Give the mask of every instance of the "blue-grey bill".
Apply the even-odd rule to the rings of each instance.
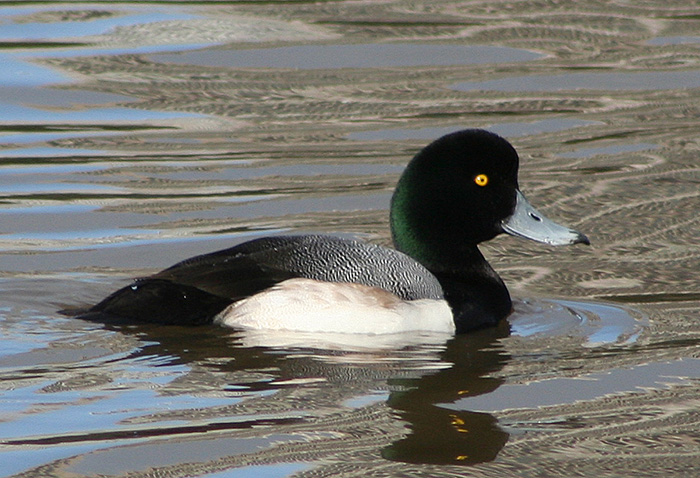
[[[590,244],[588,238],[579,232],[561,225],[549,219],[539,212],[533,207],[519,190],[516,193],[516,205],[513,214],[508,218],[502,221],[501,224],[503,231],[511,235],[528,239],[552,245],[567,245],[579,243]]]

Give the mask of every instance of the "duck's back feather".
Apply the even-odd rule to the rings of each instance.
[[[231,303],[245,298],[267,289],[280,282],[294,278],[303,278],[329,282],[356,283],[385,290],[404,300],[443,299],[443,292],[439,282],[428,270],[408,256],[395,250],[355,240],[323,235],[267,237],[249,241],[231,248],[188,259],[147,278],[141,279],[111,295],[91,309],[91,313],[97,313],[142,321],[173,324],[197,324],[210,322],[214,316]]]
[[[442,288],[436,278],[426,269],[412,258],[396,250],[360,241],[332,236],[314,235],[266,237],[246,242],[231,248],[185,260],[151,277],[193,286],[213,294],[235,299],[250,295],[275,283],[294,277],[300,277],[330,282],[358,283],[384,289],[405,300],[413,300],[425,298],[442,299]]]

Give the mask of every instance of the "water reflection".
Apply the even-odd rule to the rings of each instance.
[[[26,41],[43,41],[56,38],[75,37],[77,30],[82,36],[103,34],[115,28],[146,23],[191,19],[193,15],[175,11],[154,11],[153,9],[141,10],[137,8],[123,8],[111,6],[107,9],[101,10],[73,10],[72,15],[58,9],[36,7],[14,8],[3,8],[3,15],[9,20],[0,25],[0,38],[22,38]]]
[[[672,388],[700,378],[700,359],[687,358],[673,361],[645,364],[627,369],[612,369],[602,373],[591,374],[576,378],[558,377],[533,383],[506,385],[487,397],[465,397],[450,405],[449,408],[476,410],[486,413],[492,413],[507,409],[534,409],[538,407],[572,404],[578,401],[591,400],[601,396],[638,392],[643,389]]]
[[[498,134],[509,138],[530,135],[562,131],[588,125],[603,124],[600,122],[590,121],[572,118],[557,118],[557,119],[528,122],[499,123],[483,126],[485,128]],[[360,141],[367,141],[416,139],[429,140],[463,129],[459,126],[426,128],[414,129],[387,129],[371,131],[354,132],[347,135],[348,139]]]
[[[392,436],[406,435],[398,439],[387,436],[393,443],[387,444],[381,453],[387,459],[403,462],[441,464],[471,464],[493,460],[508,440],[508,433],[498,426],[496,418],[489,414],[451,409],[444,406],[465,398],[491,392],[501,385],[502,380],[490,376],[510,360],[497,341],[509,334],[509,325],[498,328],[453,338],[441,344],[407,346],[399,349],[362,350],[322,349],[312,346],[290,348],[243,346],[245,335],[211,327],[194,328],[162,327],[148,325],[114,326],[120,333],[135,334],[143,345],[132,353],[128,360],[137,361],[153,357],[167,358],[163,365],[203,370],[227,382],[223,387],[233,398],[242,394],[253,398],[240,403],[240,416],[217,414],[215,405],[202,425],[163,426],[183,417],[180,411],[158,413],[156,421],[149,428],[131,432],[115,430],[100,433],[100,440],[126,439],[132,432],[132,437],[163,436],[188,441],[190,435],[224,430],[228,440],[236,439],[237,430],[260,430],[255,436],[266,437],[273,426],[275,437],[294,436],[301,427],[314,423],[315,433],[325,433],[321,411],[329,407],[384,408],[394,422]],[[347,453],[353,447],[346,434],[352,432],[336,425],[327,430],[326,440],[337,439]],[[370,415],[362,426],[365,434],[372,436],[382,432]],[[202,461],[218,459],[212,448],[197,446]],[[287,393],[291,385],[302,390],[303,402],[298,404],[299,390],[291,398]],[[228,452],[243,453],[251,444],[242,447],[241,443],[228,448]],[[105,460],[113,451],[96,453],[97,463]],[[86,474],[104,472],[99,466],[80,470]],[[256,451],[273,447],[271,443],[252,446]],[[97,436],[90,432],[80,440],[95,440]],[[181,454],[175,454],[170,460],[173,464],[181,459]],[[378,390],[388,390],[388,396],[376,395]],[[133,450],[128,454],[145,452]]]
[[[695,44],[700,43],[700,36],[670,36],[666,37],[658,37],[652,39],[647,42],[649,45],[666,45],[689,44]]]
[[[408,425],[411,431],[407,437],[393,443],[381,453],[385,458],[413,463],[450,464],[474,464],[493,460],[508,440],[508,433],[498,425],[496,418],[490,414],[448,408],[443,406],[459,400],[492,392],[502,384],[502,380],[491,376],[511,359],[498,345],[498,339],[508,335],[510,329],[504,323],[500,328],[457,337],[449,342],[440,357],[443,362],[452,363],[451,367],[413,379],[388,379],[389,385],[401,385],[405,390],[392,393],[387,402]]]
[[[495,63],[528,61],[542,58],[544,55],[527,50],[494,46],[455,45],[445,44],[397,43],[378,44],[365,44],[339,45],[315,45],[293,46],[263,49],[218,49],[211,51],[184,52],[175,54],[159,54],[149,56],[153,61],[204,66],[223,66],[231,68],[273,68],[320,69],[393,67]]]
[[[0,71],[0,82],[3,86],[12,85],[37,86],[52,82],[60,82],[68,80],[69,76],[35,64],[29,63],[15,55],[2,52],[0,55],[0,61],[3,67]]]
[[[450,86],[456,90],[465,91],[486,90],[515,92],[538,91],[575,90],[579,89],[592,90],[626,91],[633,90],[654,90],[696,88],[700,88],[700,70],[682,71],[601,72],[570,72],[565,74],[547,75],[540,75],[513,77],[477,82],[463,82]]]
[[[628,152],[644,151],[658,149],[659,145],[648,143],[631,143],[631,144],[611,146],[592,148],[584,148],[570,152],[560,154],[561,157],[574,158],[582,158],[602,154],[618,154]]]

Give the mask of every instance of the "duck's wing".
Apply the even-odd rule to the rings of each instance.
[[[138,280],[112,294],[91,309],[90,313],[139,321],[174,324],[200,324],[210,322],[216,314],[231,303],[257,293],[285,280],[299,277],[329,282],[354,282],[387,290],[404,299],[442,298],[442,289],[432,274],[410,258],[394,250],[354,240],[330,236],[306,235],[268,237],[246,242],[228,249],[190,258],[149,277]]]
[[[281,281],[300,276],[297,270],[288,266],[285,257],[293,256],[294,243],[281,245],[275,236],[247,242],[230,248],[191,258],[176,264],[148,278],[152,280],[161,280],[196,288],[204,292],[227,299],[231,302],[250,296]]]
[[[269,258],[277,245],[275,241],[256,240],[256,244],[244,243],[231,248],[187,259],[151,276],[138,279],[131,284],[112,293],[79,317],[90,320],[117,322],[144,322],[177,325],[198,325],[210,323],[215,315],[233,302],[257,293],[283,280],[298,277],[296,273],[284,269],[283,265]]]
[[[137,280],[130,285],[116,291],[84,313],[79,314],[78,318],[91,321],[113,323],[125,323],[142,322],[175,325],[200,325],[210,323],[215,315],[231,303],[229,299],[205,292],[198,288],[151,277]]]

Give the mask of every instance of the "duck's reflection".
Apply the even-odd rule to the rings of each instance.
[[[382,454],[385,458],[412,463],[455,464],[472,464],[493,460],[508,440],[508,433],[498,426],[496,418],[490,414],[450,409],[441,406],[462,398],[491,392],[501,385],[502,380],[488,376],[500,369],[510,358],[498,348],[497,340],[510,332],[506,323],[501,327],[458,336],[448,342],[447,347],[441,355],[442,360],[453,365],[433,374],[427,374],[415,379],[400,381],[406,390],[392,393],[387,404],[397,412],[398,417],[407,422],[411,431],[409,435],[386,448]],[[389,379],[390,384],[397,380]]]
[[[289,391],[290,383],[307,402],[310,409],[333,409],[341,413],[351,399],[385,394],[388,411],[396,420],[393,442],[386,447],[386,439],[377,451],[386,459],[402,462],[440,464],[472,464],[493,460],[508,440],[508,433],[499,427],[495,418],[488,414],[447,408],[443,406],[464,397],[480,395],[495,390],[503,381],[490,375],[503,367],[510,357],[499,348],[498,340],[510,333],[506,322],[500,327],[454,337],[423,347],[415,344],[400,348],[354,350],[308,347],[263,346],[259,343],[250,346],[245,335],[213,327],[188,328],[146,325],[119,327],[119,331],[137,333],[144,341],[144,345],[134,355],[170,357],[170,363],[182,363],[225,379],[230,389],[264,392],[268,417],[271,403],[280,410],[285,410],[284,394],[267,392]],[[286,425],[280,422],[275,432],[281,432]]]

